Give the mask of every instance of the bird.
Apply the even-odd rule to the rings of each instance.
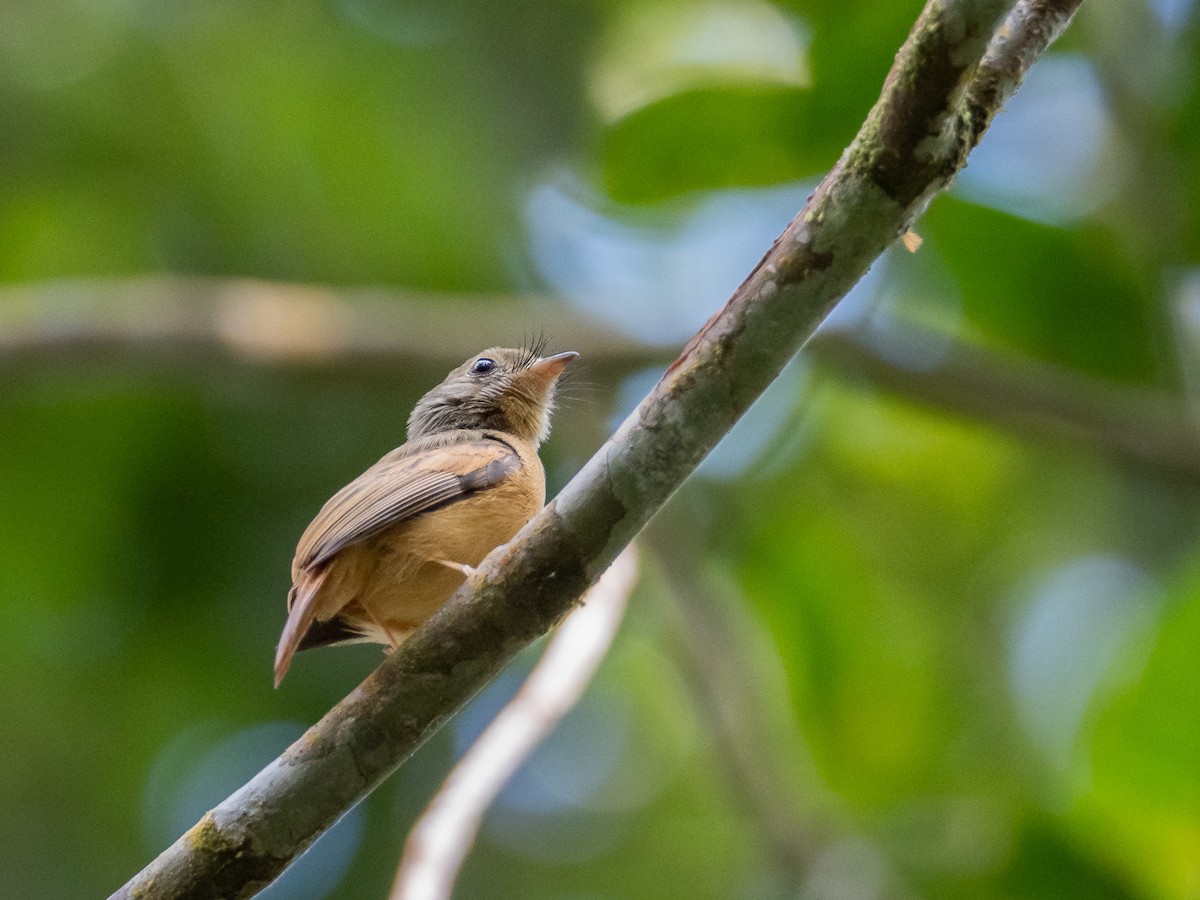
[[[545,503],[545,475],[537,450],[549,433],[558,379],[577,354],[573,350],[543,357],[544,340],[522,349],[492,347],[465,361],[418,401],[408,420],[405,444],[390,452],[331,497],[301,535],[292,564],[286,618],[273,665],[277,689],[298,650],[343,643],[376,641],[394,650],[450,597],[492,549],[510,540]]]

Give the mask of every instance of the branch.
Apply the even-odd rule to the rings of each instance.
[[[142,350],[162,344],[213,347],[253,360],[312,362],[335,358],[361,359],[404,357],[437,361],[458,360],[496,342],[497,332],[529,330],[533,323],[562,343],[589,347],[589,355],[649,357],[650,348],[578,313],[559,301],[537,296],[471,295],[328,288],[251,279],[222,279],[173,275],[150,275],[131,278],[64,280],[0,288],[0,358],[64,350]],[[444,328],[449,314],[455,315],[456,328]]]
[[[957,345],[934,371],[916,371],[874,351],[868,342],[835,330],[822,332],[811,341],[806,351],[838,372],[858,372],[881,387],[913,401],[1032,436],[1066,439],[1115,459],[1164,472],[1194,483],[1200,482],[1200,440],[1193,412],[1182,397],[1111,382],[1102,382],[1079,373],[1026,358],[1008,359],[973,346]],[[913,358],[919,357],[923,331],[915,325],[889,331],[887,337],[891,349],[907,348]]]
[[[995,36],[966,92],[960,119],[970,150],[976,146],[996,115],[1020,85],[1028,71],[1042,54],[1068,27],[1082,0],[1022,0],[1012,10]]]
[[[443,900],[450,897],[455,878],[478,832],[485,811],[522,762],[576,704],[614,640],[637,579],[639,563],[632,543],[587,593],[579,607],[564,620],[520,690],[460,760],[410,832],[390,900]]]
[[[403,356],[442,364],[465,357],[519,321],[535,319],[565,344],[587,347],[589,360],[606,357],[623,365],[651,364],[658,355],[653,347],[580,318],[561,302],[542,303],[541,298],[491,295],[463,299],[392,291],[329,290],[276,282],[159,275],[133,278],[46,282],[0,289],[0,358],[92,348],[161,355],[163,343],[211,347],[270,363],[328,360],[343,366],[353,360]],[[1200,480],[1200,437],[1192,425],[1193,413],[1182,398],[1163,392],[1139,391],[1119,384],[1103,388],[1067,370],[1031,360],[999,358],[967,344],[957,343],[951,357],[933,371],[908,369],[880,355],[849,331],[825,331],[814,337],[805,350],[838,371],[857,371],[889,390],[916,401],[1038,437],[1048,435],[1081,443],[1111,456]],[[461,314],[471,330],[452,329],[435,343],[424,338],[445,317],[448,304]],[[886,335],[889,342],[921,344],[921,330],[911,325],[908,333]]]
[[[831,309],[964,164],[969,147],[958,132],[958,104],[1001,16],[1012,0],[930,0],[899,53],[879,99],[859,134],[802,210],[720,312],[695,336],[642,403],[572,481],[511,543],[495,550],[462,589],[397,651],[285,753],[207,815],[114,896],[166,898],[248,897],[267,884],[337,818],[380,783],[520,650],[555,625],[773,379]]]

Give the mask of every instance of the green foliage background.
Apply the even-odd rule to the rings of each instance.
[[[377,647],[306,653],[278,693],[269,679],[294,541],[324,498],[401,440],[407,410],[454,362],[431,331],[420,356],[274,362],[203,344],[80,344],[42,308],[94,279],[154,272],[247,277],[351,288],[438,292],[450,333],[484,293],[566,295],[598,328],[626,333],[623,352],[576,346],[588,366],[544,453],[553,492],[587,458],[660,367],[756,260],[792,213],[781,211],[700,299],[673,281],[705,255],[667,266],[655,255],[688,233],[703,247],[725,249],[745,236],[723,230],[748,209],[794,210],[858,128],[920,4],[890,0],[511,2],[8,0],[0,8],[0,416],[0,895],[25,898],[105,896],[334,703],[377,663]],[[1200,594],[1195,475],[1139,463],[1072,436],[1071,418],[1016,432],[980,398],[946,405],[813,354],[789,371],[649,531],[644,578],[621,636],[584,702],[502,797],[466,866],[457,896],[543,898],[1200,897]],[[922,250],[888,254],[839,322],[859,346],[937,383],[944,353],[965,346],[1000,367],[1036,359],[1048,393],[1081,389],[1101,401],[1120,385],[1190,413],[1200,331],[1200,19],[1188,0],[1092,0],[1045,66],[1074,76],[1041,84],[1066,105],[1014,107],[996,125],[997,149],[921,220]],[[310,853],[270,897],[385,897],[407,829],[470,737],[516,686],[526,657]],[[497,324],[496,343],[516,343],[567,300]],[[1073,151],[1058,118],[1082,111],[1093,139]],[[32,319],[45,328],[31,344],[4,343],[4,331]],[[915,327],[926,337],[915,357],[892,340]],[[1045,159],[1058,160],[1057,182],[1025,179]],[[736,724],[719,728],[714,692],[723,695]],[[689,632],[704,626],[715,643],[699,656]],[[633,318],[624,291],[654,299]],[[116,298],[99,322],[127,321]],[[771,790],[748,790],[745,773],[760,773]]]

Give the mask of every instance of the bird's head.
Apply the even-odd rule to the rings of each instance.
[[[425,395],[416,405],[408,421],[408,440],[457,429],[487,429],[505,432],[538,445],[548,436],[556,383],[568,363],[579,355],[574,350],[547,356],[540,356],[543,347],[539,344],[527,349],[490,348],[470,358],[449,373],[444,381]]]

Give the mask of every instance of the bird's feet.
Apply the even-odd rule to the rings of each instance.
[[[373,613],[367,605],[363,605],[363,609],[367,616],[375,627],[381,632],[382,636],[386,639],[386,643],[384,651],[386,655],[390,655],[398,650],[401,642]]]
[[[460,572],[467,578],[471,578],[475,574],[477,570],[470,566],[452,561],[441,559],[433,559],[431,561]]]

